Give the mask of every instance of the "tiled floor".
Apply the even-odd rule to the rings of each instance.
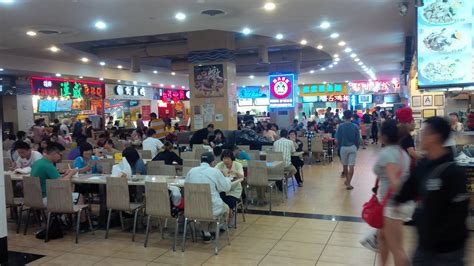
[[[179,251],[173,252],[171,248],[171,238],[167,235],[163,241],[156,231],[152,234],[147,248],[143,247],[144,235],[139,233],[135,242],[131,242],[131,234],[117,229],[111,230],[109,239],[104,240],[104,231],[96,231],[95,236],[90,233],[81,234],[78,245],[74,244],[74,233],[70,232],[63,238],[45,243],[34,238],[33,233],[37,228],[32,228],[26,236],[14,233],[14,224],[9,224],[9,250],[46,255],[31,265],[39,265],[319,265],[376,265],[378,258],[375,253],[364,248],[357,242],[369,228],[365,223],[264,215],[247,215],[245,223],[239,214],[238,229],[231,229],[231,246],[226,245],[225,234],[221,240],[222,250],[218,256],[214,256],[212,244],[192,243],[189,239],[185,253]],[[374,176],[371,172],[375,149],[359,152],[358,165],[354,179],[354,191],[346,191],[339,177],[340,165],[336,162],[326,165],[305,166],[305,187],[297,189],[296,194],[291,193],[287,202],[275,205],[274,210],[305,213],[351,216],[358,217],[362,203],[368,199]],[[416,244],[416,236],[413,227],[405,227],[405,248],[410,255]],[[474,242],[471,237],[467,252],[470,264],[474,266]]]

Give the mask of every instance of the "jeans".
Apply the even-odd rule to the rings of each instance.
[[[459,249],[455,251],[444,253],[436,253],[429,251],[424,250],[418,247],[413,258],[413,266],[465,266],[464,259],[464,253],[465,253],[464,249]]]

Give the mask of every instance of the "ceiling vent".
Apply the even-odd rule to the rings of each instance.
[[[201,12],[201,14],[210,16],[212,17],[217,16],[221,16],[226,14],[223,10],[213,9],[208,9],[210,10],[205,10]]]
[[[58,35],[62,33],[62,32],[58,30],[47,29],[44,29],[36,31],[40,34],[47,35]]]

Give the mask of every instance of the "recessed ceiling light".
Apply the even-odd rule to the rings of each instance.
[[[93,25],[98,29],[103,30],[107,28],[107,24],[103,21],[100,20],[98,21]]]
[[[338,63],[339,62],[334,62],[333,65],[337,65]]]
[[[316,72],[314,70],[310,70],[311,75],[312,74]]]
[[[60,73],[56,73],[55,76],[57,77],[61,77],[61,74]]]
[[[172,74],[173,76],[177,74],[175,72],[171,72],[171,76]]]
[[[160,85],[159,83],[160,87],[164,87],[164,84],[160,83]]]
[[[84,76],[79,76],[79,79],[82,79],[83,77]]]
[[[253,75],[249,75],[250,80],[251,79],[254,79],[256,77]]]
[[[90,62],[88,61],[90,60],[86,57],[82,57],[80,60],[84,63]]]
[[[118,83],[123,82],[121,80],[117,80]]]
[[[346,47],[344,50],[344,52],[348,53],[352,52],[352,49],[350,47]]]
[[[180,21],[182,21],[186,19],[186,15],[184,13],[180,12],[179,12],[175,14],[175,18]]]
[[[243,29],[242,32],[244,35],[247,35],[251,33],[251,30],[250,29],[246,27],[246,28]]]
[[[361,60],[359,58],[355,58],[354,60],[355,62],[359,62]]]
[[[153,74],[158,74],[158,71],[157,70],[153,70]]]
[[[149,82],[148,81],[147,85],[150,86],[153,84]]]
[[[107,64],[103,61],[102,61],[98,63],[102,66],[105,66]]]
[[[324,21],[320,24],[320,28],[325,29],[329,28],[330,27],[330,23],[326,21]]]
[[[327,81],[324,81],[323,84],[327,84]]]
[[[185,89],[185,86],[181,86],[182,89]]]
[[[27,31],[26,34],[27,35],[31,37],[33,37],[37,35],[38,34],[34,31]]]
[[[327,69],[325,68],[324,67],[319,70],[324,71]]]
[[[334,54],[333,57],[338,58],[340,56],[338,54]]]
[[[49,48],[48,48],[51,52],[55,53],[60,51],[61,50],[57,47],[53,45],[54,46],[52,46]]]
[[[4,71],[4,69],[2,68],[0,68],[0,72]]]
[[[105,79],[101,77],[101,78],[98,79],[101,81],[103,81]]]
[[[359,62],[358,65],[363,65],[363,63],[361,62]]]
[[[345,46],[346,44],[346,42],[342,41],[341,41],[337,44],[340,46]]]
[[[172,86],[171,84],[171,88],[175,88],[175,87],[174,83]]]
[[[135,85],[137,84],[137,81],[135,81],[131,82]]]
[[[316,48],[320,50],[324,48],[323,45],[319,44]]]
[[[351,59],[352,58],[354,58],[358,55],[354,53],[350,54]]]
[[[346,80],[345,79],[345,83],[348,83],[350,81]]]
[[[119,69],[122,69],[124,67],[121,65],[117,65],[118,70]]]
[[[302,45],[306,45],[307,43],[308,42],[304,39],[300,41],[301,46]]]
[[[337,32],[333,33],[330,35],[330,38],[336,39],[337,38],[340,36],[339,33],[335,33]]]
[[[10,4],[14,2],[14,0],[0,0],[1,3],[6,4]]]
[[[275,4],[271,2],[267,2],[264,6],[264,9],[268,11],[271,11],[275,9],[276,7],[276,5]]]
[[[338,62],[339,60],[340,62],[340,58],[335,58],[334,61]]]
[[[333,68],[333,67],[332,63],[330,66],[329,64],[329,68]]]
[[[279,34],[281,33],[278,34],[274,37],[279,40],[283,39],[284,35],[283,37],[283,34]]]

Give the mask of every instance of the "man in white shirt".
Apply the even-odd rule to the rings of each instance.
[[[280,131],[280,139],[274,142],[273,146],[273,150],[276,152],[281,152],[283,153],[283,157],[285,169],[285,175],[289,177],[294,176],[297,172],[296,168],[292,165],[291,160],[291,153],[296,152],[296,148],[294,142],[288,139],[288,132],[285,128]],[[298,185],[302,187],[302,183]]]
[[[193,183],[210,184],[213,213],[214,216],[217,217],[221,216],[226,217],[228,216],[229,208],[223,201],[220,196],[219,192],[229,192],[231,188],[231,184],[230,179],[226,178],[222,173],[222,172],[215,168],[213,168],[214,156],[211,152],[206,152],[201,155],[201,165],[197,167],[191,169],[186,176],[185,183]],[[211,234],[207,231],[203,230],[202,232],[204,241],[209,241],[212,239]]]
[[[143,148],[143,150],[150,150],[153,158],[156,156],[163,145],[163,144],[159,139],[152,137],[156,134],[156,130],[149,128],[146,133],[147,134],[147,138],[142,142]]]
[[[12,170],[21,169],[23,169],[23,173],[25,174],[29,173],[32,169],[27,169],[35,162],[43,157],[39,152],[35,151],[33,151],[28,143],[22,141],[18,141],[15,145],[16,150],[19,156],[12,166]]]

